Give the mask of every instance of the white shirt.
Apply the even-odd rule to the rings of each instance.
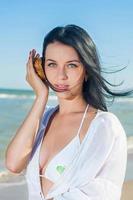
[[[52,114],[58,107],[57,105],[55,108],[50,108],[44,112],[36,140],[26,172],[26,177],[28,185],[29,191],[29,200],[39,200],[52,198],[55,200],[120,200],[121,195],[121,191],[125,176],[127,160],[127,144],[126,135],[122,126],[120,122],[116,116],[112,113],[99,110],[96,116],[92,121],[88,130],[73,161],[60,177],[49,191],[45,198],[42,192],[39,175],[39,156],[41,141],[49,119]]]

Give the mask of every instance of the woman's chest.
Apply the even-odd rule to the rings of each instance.
[[[62,155],[67,155],[71,153],[70,148],[73,152],[73,148],[74,150],[76,143],[76,139],[80,144],[80,142],[79,138],[77,134],[71,134],[70,136],[70,132],[74,132],[74,130],[70,130],[70,128],[67,132],[67,127],[64,131],[62,128],[62,131],[58,129],[57,130],[58,133],[56,135],[56,131],[54,128],[54,131],[50,132],[48,131],[45,137],[44,138],[40,149],[39,160],[40,169],[45,169],[49,162],[50,161],[55,157],[60,154],[65,153]],[[59,158],[61,157],[60,155]]]
[[[88,131],[90,123],[94,116],[95,115],[89,115],[87,114],[82,123],[82,120],[83,114],[79,113],[81,114],[77,114],[69,116],[65,116],[61,118],[57,116],[55,116],[49,120],[47,127],[45,131],[44,137],[42,140],[42,144],[40,150],[39,160],[40,166],[41,169],[46,167],[49,161],[66,147],[73,141],[76,136],[80,146],[85,136]]]

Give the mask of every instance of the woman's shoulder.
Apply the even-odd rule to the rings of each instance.
[[[119,117],[118,119],[117,115],[110,111],[106,111],[98,110],[98,113],[100,117],[101,118],[106,121],[113,121],[118,122],[119,121],[120,123]]]
[[[125,135],[125,132],[122,124],[116,114],[112,113],[114,112],[106,111],[98,110],[97,117],[96,116],[97,120],[97,123],[98,121],[101,126],[102,126],[103,130],[107,131],[111,131],[112,130],[116,137],[120,135]]]

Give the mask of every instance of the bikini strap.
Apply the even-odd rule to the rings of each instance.
[[[86,115],[89,105],[88,103],[84,112],[84,114],[81,121],[80,126],[78,130],[77,136],[78,135],[79,135],[81,129]]]

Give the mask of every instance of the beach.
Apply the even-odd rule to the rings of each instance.
[[[11,185],[7,187],[0,187],[0,200],[28,200],[28,195],[27,186],[25,182],[24,184],[18,185]]]
[[[125,183],[124,181],[122,192],[121,200],[133,200],[133,181],[126,181]]]

